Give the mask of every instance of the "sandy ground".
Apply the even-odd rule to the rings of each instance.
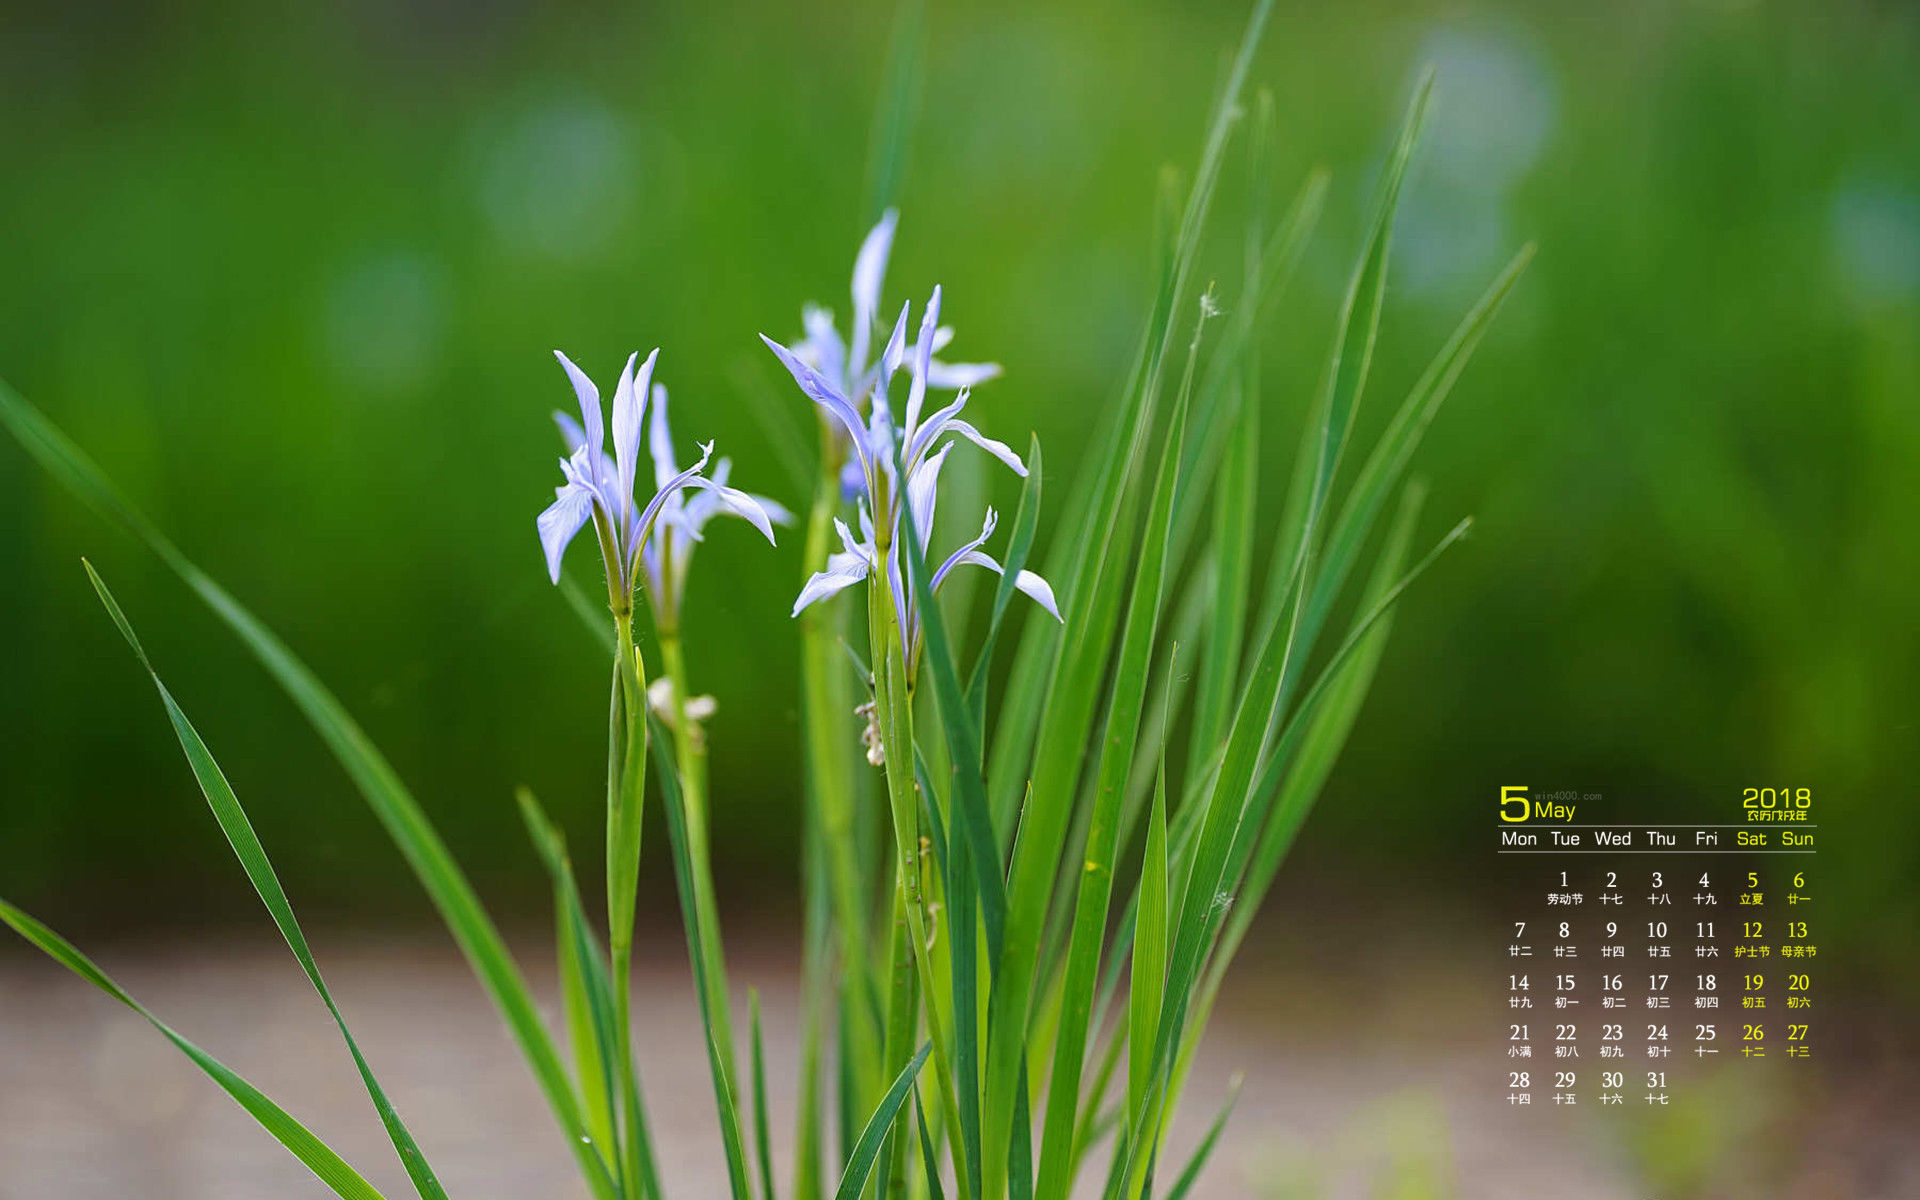
[[[1183,1159],[1237,1068],[1247,1077],[1228,1135],[1195,1196],[1657,1200],[1666,1196],[1906,1199],[1920,1196],[1913,1057],[1881,1048],[1844,1067],[1833,1061],[1680,1077],[1673,1111],[1512,1110],[1505,1101],[1501,995],[1434,946],[1461,942],[1404,929],[1390,945],[1370,931],[1324,932],[1317,943],[1267,946],[1250,952],[1225,996],[1197,1068],[1173,1147]],[[324,1197],[329,1193],[141,1020],[44,960],[11,945],[0,951],[0,1200],[208,1200]],[[334,933],[316,938],[316,952],[365,1050],[453,1197],[540,1200],[585,1196],[545,1106],[480,990],[450,947],[424,937],[409,945]],[[267,1091],[334,1145],[392,1198],[411,1194],[325,1012],[281,945],[179,942],[103,948],[97,957],[135,996]],[[637,967],[638,1050],[666,1182],[676,1196],[723,1196],[725,1189],[692,988],[681,957],[663,941]],[[778,1167],[785,1192],[798,1007],[795,964],[771,946],[741,946],[733,956],[742,1022],[747,984],[760,990],[766,1015]],[[533,938],[516,942],[547,1011],[553,1012],[548,951]]]

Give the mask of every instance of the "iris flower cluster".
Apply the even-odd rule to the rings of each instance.
[[[897,224],[897,211],[889,209],[864,239],[855,260],[851,286],[852,320],[847,339],[842,338],[828,309],[809,304],[802,311],[804,337],[792,346],[793,353],[818,373],[856,408],[863,411],[884,367],[880,360],[868,361],[880,311],[881,293]],[[989,381],[1002,373],[998,363],[946,363],[932,357],[953,342],[954,329],[936,324],[928,351],[927,387],[950,392]],[[851,504],[863,493],[863,475],[860,461],[849,453],[841,479],[844,498]],[[828,422],[831,428],[840,430],[838,422]]]
[[[703,474],[712,456],[712,442],[702,444],[700,458],[684,470],[677,467],[667,424],[665,387],[652,384],[657,349],[635,370],[638,354],[630,356],[615,389],[611,425],[613,454],[607,455],[600,392],[592,380],[563,353],[554,352],[570,378],[579,403],[579,422],[562,412],[553,414],[570,453],[559,461],[563,479],[553,502],[536,520],[551,579],[558,583],[564,549],[590,521],[600,546],[611,605],[618,618],[629,618],[640,573],[645,573],[657,620],[676,621],[691,549],[710,517],[724,513],[744,518],[773,543],[773,523],[792,519],[780,505],[728,486],[729,464],[723,458],[711,478]],[[655,492],[643,506],[637,503],[635,488],[640,456],[640,431],[650,397],[653,407],[651,446]],[[688,490],[702,493],[689,500]]]
[[[793,614],[884,571],[911,666],[918,661],[921,614],[904,577],[898,539],[908,519],[923,549],[932,535],[941,471],[956,440],[967,440],[1024,477],[1028,470],[1018,454],[962,418],[974,386],[1000,374],[997,364],[942,362],[934,357],[954,336],[951,328],[940,325],[941,288],[933,288],[910,346],[907,340],[911,304],[904,304],[880,353],[872,354],[880,294],[898,218],[890,210],[862,242],[852,277],[853,322],[844,341],[826,310],[813,305],[804,310],[805,337],[791,348],[761,336],[843,440],[847,455],[841,486],[856,510],[859,538],[841,518],[834,520],[842,548],[801,588]],[[681,469],[672,446],[666,388],[653,382],[657,349],[643,363],[631,355],[615,389],[611,421],[612,455],[607,454],[599,389],[568,357],[556,351],[578,397],[580,419],[554,413],[569,452],[560,462],[563,482],[537,523],[551,579],[558,582],[565,547],[590,522],[600,545],[612,608],[623,619],[630,616],[636,587],[644,580],[658,626],[677,629],[687,567],[709,519],[722,514],[742,517],[773,541],[773,525],[793,520],[779,503],[729,486],[730,463],[723,458],[708,476],[713,447],[706,442],[696,463]],[[948,554],[929,578],[934,592],[962,564],[1004,573],[1004,569],[983,547],[997,527],[997,513],[987,508],[979,535]],[[654,494],[642,506],[635,496],[641,428],[650,406]],[[1038,574],[1021,569],[1014,586],[1061,619],[1051,587]],[[903,365],[911,375],[902,419],[896,422],[888,392]],[[956,393],[946,404],[927,414],[928,394],[936,390]]]
[[[899,542],[902,521],[909,518],[922,548],[931,536],[942,467],[956,438],[970,441],[1023,477],[1028,469],[1012,448],[981,433],[961,416],[970,398],[970,385],[961,385],[953,401],[927,416],[924,412],[927,394],[937,378],[954,378],[937,371],[932,355],[938,342],[941,290],[937,285],[923,309],[918,335],[910,354],[905,343],[911,304],[903,306],[892,333],[871,372],[856,368],[843,373],[842,386],[796,351],[762,336],[805,394],[847,435],[861,536],[857,540],[844,521],[834,521],[843,547],[806,583],[795,602],[793,613],[885,571],[911,669],[920,645],[920,614],[902,571]],[[955,568],[971,563],[1001,574],[1004,568],[981,548],[994,531],[997,516],[989,508],[979,536],[951,553],[928,581],[936,592]],[[1014,584],[1059,620],[1059,612],[1050,586],[1037,573],[1021,570]],[[903,420],[895,424],[888,397],[891,382],[904,361],[911,376]],[[856,378],[864,387],[867,411],[864,416],[843,383]],[[857,296],[863,275],[857,266],[855,278]],[[855,346],[865,345],[856,326]]]

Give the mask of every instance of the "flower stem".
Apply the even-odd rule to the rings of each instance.
[[[853,1080],[852,1109],[865,1114],[877,1103],[884,1087],[879,1049],[884,1030],[868,1023],[868,920],[854,817],[859,783],[855,773],[849,717],[855,705],[847,662],[839,644],[848,628],[846,605],[812,605],[800,613],[802,687],[809,815],[820,849],[815,868],[826,874],[825,888],[809,890],[810,901],[821,894],[829,906],[838,948],[842,995],[853,1000],[836,1008],[855,1014],[857,1027],[840,1041],[852,1051],[848,1072]],[[839,469],[844,452],[831,428],[821,422],[820,469],[808,521],[803,566],[805,576],[824,569],[833,544],[833,521],[840,499]],[[805,1183],[797,1180],[796,1195],[805,1197]]]
[[[641,1159],[645,1134],[631,1050],[631,966],[648,733],[645,720],[644,663],[633,639],[631,607],[616,607],[616,657],[610,709],[608,784],[607,867],[609,941],[615,1004],[615,1025],[626,1132],[625,1175],[629,1188],[637,1188],[645,1173]]]
[[[924,839],[921,832],[912,725],[913,693],[906,663],[905,633],[896,615],[888,572],[884,568],[869,575],[869,624],[876,682],[876,712],[884,746],[885,770],[896,849],[897,915],[903,912],[909,937],[905,950],[927,1002],[925,1010],[940,1105],[950,1128],[959,1129],[952,1071],[931,963],[933,921],[926,895]],[[907,1060],[895,1061],[894,1031],[903,1024],[912,1029],[915,1005],[910,997],[904,1023],[901,1014],[889,1012],[888,1069],[897,1071]],[[876,522],[876,560],[885,565],[891,551],[889,521]],[[960,1200],[971,1200],[971,1191],[964,1170],[958,1181]],[[903,1164],[906,1137],[900,1136],[895,1143]],[[876,498],[876,509],[887,512],[885,494]]]
[[[681,640],[677,628],[662,627],[659,632],[662,666],[671,685],[670,721],[685,810],[692,892],[703,945],[696,949],[696,968],[705,971],[714,1037],[728,1080],[738,1080],[731,1029],[726,968],[711,867],[708,828],[705,745],[688,716],[687,699],[690,693]]]

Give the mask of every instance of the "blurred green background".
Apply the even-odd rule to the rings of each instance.
[[[546,893],[510,798],[525,781],[589,841],[602,778],[604,665],[543,573],[532,521],[558,479],[549,410],[570,401],[556,346],[608,382],[628,352],[659,345],[682,442],[715,437],[743,484],[804,507],[779,447],[813,418],[753,335],[793,336],[807,299],[844,311],[892,4],[533,5],[10,5],[0,17],[0,374],[62,424],[192,555],[287,637],[367,724],[487,894],[534,923]],[[1920,26],[1911,7],[1877,3],[1394,4],[1281,5],[1254,73],[1276,95],[1279,190],[1325,163],[1335,186],[1304,268],[1265,329],[1268,513],[1277,514],[1299,415],[1317,379],[1374,172],[1421,64],[1440,68],[1438,111],[1404,205],[1385,331],[1361,435],[1375,431],[1468,303],[1524,240],[1542,249],[1423,449],[1432,535],[1471,511],[1477,535],[1419,586],[1295,865],[1349,888],[1419,899],[1485,874],[1491,796],[1506,782],[1605,791],[1623,816],[1728,814],[1745,784],[1813,786],[1845,936],[1885,966],[1916,926],[1920,670]],[[10,442],[0,446],[0,891],[67,926],[258,921],[155,704],[84,581],[79,555],[100,566],[231,775],[304,912],[362,924],[430,920],[425,902],[363,804],[271,683],[154,561],[59,490]],[[934,3],[888,302],[944,284],[959,357],[1000,360],[1008,375],[977,394],[979,425],[1015,444],[1040,434],[1056,514],[1096,413],[1123,373],[1147,298],[1154,189],[1163,164],[1192,167],[1209,98],[1244,3]],[[688,603],[693,672],[721,703],[713,723],[717,868],[733,903],[781,903],[790,892],[797,831],[796,532],[771,552],[740,525],[712,530]],[[1212,265],[1233,295],[1244,180],[1224,184]],[[1016,492],[1001,472],[979,480],[1003,509]]]

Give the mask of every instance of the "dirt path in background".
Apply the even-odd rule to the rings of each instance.
[[[1195,1071],[1173,1147],[1183,1161],[1239,1066],[1248,1076],[1226,1138],[1195,1197],[1628,1200],[1686,1197],[1920,1197],[1920,1146],[1908,1140],[1917,1110],[1909,1072],[1891,1060],[1833,1087],[1833,1066],[1789,1078],[1754,1075],[1682,1083],[1695,1100],[1658,1125],[1635,1113],[1508,1109],[1499,1035],[1500,997],[1412,945],[1357,954],[1352,944],[1256,951],[1230,984]],[[0,961],[0,1200],[292,1200],[331,1195],[139,1019],[50,964],[11,949]],[[358,1038],[451,1194],[460,1200],[562,1200],[586,1195],[539,1095],[464,964],[443,945],[395,945],[321,937],[315,949]],[[104,951],[101,963],[155,1011],[240,1071],[321,1134],[392,1198],[411,1193],[326,1014],[282,946],[181,943]],[[691,985],[682,960],[665,944],[636,968],[637,1047],[666,1183],[677,1197],[724,1196],[725,1184]],[[763,994],[779,1178],[786,1191],[799,999],[793,962],[749,946],[733,953],[740,1012],[749,983]],[[545,1007],[554,1012],[544,948],[521,947]],[[1345,965],[1283,974],[1279,962]]]

